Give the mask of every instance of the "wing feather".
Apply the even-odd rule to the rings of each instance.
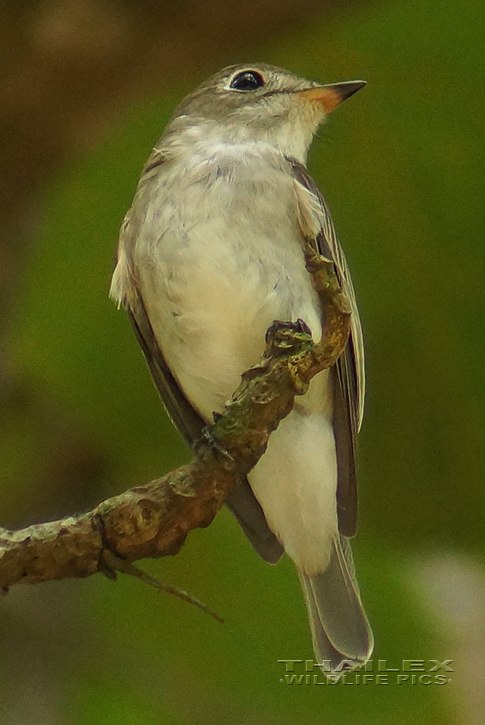
[[[365,384],[364,361],[362,333],[354,291],[347,262],[337,238],[332,219],[324,199],[304,166],[294,159],[288,158],[295,181],[295,189],[299,211],[300,226],[303,234],[321,254],[334,262],[337,276],[344,292],[349,299],[352,307],[351,332],[345,351],[331,370],[334,401],[334,418],[333,423],[337,449],[338,476],[337,497],[339,528],[342,535],[350,537],[355,534],[357,527],[357,439],[363,415]]]

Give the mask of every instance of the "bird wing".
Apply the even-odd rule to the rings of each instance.
[[[192,446],[197,440],[201,438],[205,423],[195,409],[191,406],[171,372],[163,356],[157,341],[141,296],[138,292],[137,299],[132,301],[128,309],[128,315],[147,362],[151,375],[168,413],[171,419],[188,444]]]
[[[334,226],[326,203],[314,182],[303,165],[294,159],[288,158],[294,179],[298,206],[300,227],[305,238],[309,240],[317,251],[334,262],[337,277],[344,293],[349,299],[352,311],[351,322],[351,333],[344,352],[331,370],[334,411],[333,425],[337,452],[338,479],[337,492],[337,508],[340,533],[347,537],[353,536],[357,528],[357,440],[363,414],[365,385],[363,341],[361,328],[354,291],[347,262],[337,238]]]

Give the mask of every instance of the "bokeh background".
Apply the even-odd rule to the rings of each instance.
[[[124,577],[115,584],[102,577],[13,589],[0,603],[0,722],[4,725],[194,725],[199,723],[301,725],[456,724],[483,723],[485,708],[485,608],[483,442],[485,400],[483,167],[483,30],[485,5],[472,1],[327,0],[151,3],[140,0],[6,0],[1,6],[0,301],[0,404],[1,526],[16,527],[90,508],[101,499],[158,476],[189,459],[189,454],[166,417],[125,316],[106,299],[118,229],[135,190],[139,172],[176,102],[208,75],[228,63],[261,59],[322,81],[366,78],[368,87],[336,111],[314,144],[309,167],[327,197],[353,272],[365,328],[369,395],[361,443],[361,526],[354,548],[364,600],[376,634],[376,657],[399,669],[403,659],[454,661],[446,685],[413,683],[345,686],[287,685],[279,659],[307,659],[313,656],[299,585],[288,560],[270,568],[257,558],[228,512],[223,509],[209,529],[193,532],[178,557],[143,564],[150,573],[203,599],[227,619],[223,626],[189,606]]]

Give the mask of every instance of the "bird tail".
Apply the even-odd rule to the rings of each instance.
[[[323,669],[329,671],[339,671],[351,669],[361,666],[370,656],[373,648],[373,636],[361,602],[358,585],[356,581],[350,546],[347,539],[341,537],[334,541],[330,561],[326,570],[312,577],[299,570],[299,574],[306,602],[311,627],[314,650],[319,664],[323,664]]]

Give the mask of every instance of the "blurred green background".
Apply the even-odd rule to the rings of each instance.
[[[376,725],[392,723],[456,724],[482,723],[485,706],[485,574],[483,548],[485,489],[482,485],[485,371],[483,280],[485,265],[483,234],[483,41],[484,5],[471,1],[391,1],[340,6],[302,26],[270,27],[262,37],[211,65],[210,50],[200,68],[164,81],[114,113],[97,141],[55,170],[37,198],[35,222],[10,299],[3,343],[9,384],[2,387],[0,454],[2,465],[1,525],[14,527],[89,508],[103,498],[154,478],[188,460],[189,454],[164,413],[127,320],[107,298],[118,228],[133,196],[140,170],[176,102],[223,63],[260,59],[325,82],[364,77],[368,88],[336,111],[313,145],[309,168],[325,194],[353,272],[366,337],[368,392],[360,455],[361,523],[354,550],[363,597],[376,637],[375,657],[398,669],[404,659],[455,661],[447,684],[397,683],[393,672],[387,685],[287,685],[280,660],[313,658],[302,597],[289,560],[271,568],[258,559],[228,512],[223,509],[209,529],[193,532],[178,557],[142,564],[150,573],[201,598],[227,619],[223,626],[189,606],[124,577],[115,584],[102,577],[14,589],[1,603],[0,722],[6,725],[43,724],[192,725],[197,723]]]

